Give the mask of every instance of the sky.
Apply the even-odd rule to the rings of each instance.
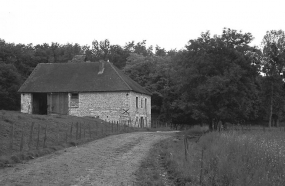
[[[202,32],[209,30],[212,35],[216,34],[220,35],[224,27],[251,33],[255,38],[251,45],[260,45],[263,37],[268,30],[277,30],[281,29],[285,31],[285,13],[284,9],[285,1],[279,0],[79,0],[0,0],[0,38],[10,43],[37,44],[56,42],[61,44],[72,43],[78,43],[81,45],[91,45],[93,40],[101,41],[107,39],[113,44],[117,44],[123,46],[128,42],[132,41],[139,42],[146,39],[147,45],[159,46],[167,50],[174,49],[180,50],[185,47],[189,40],[198,38]]]

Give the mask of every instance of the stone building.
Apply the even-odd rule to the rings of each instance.
[[[151,94],[141,86],[126,75],[109,62],[100,61],[102,62],[61,63],[52,63],[38,64],[29,77],[24,83],[19,90],[21,94],[21,112],[31,114],[61,114],[77,116],[86,116],[97,117],[104,120],[124,123],[128,123],[134,126],[141,127],[151,127]]]

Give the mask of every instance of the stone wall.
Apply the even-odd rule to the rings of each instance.
[[[22,113],[26,113],[31,114],[32,112],[32,94],[28,93],[22,93],[21,96],[21,111]]]
[[[69,114],[76,116],[88,116],[97,117],[104,120],[112,122],[112,121],[117,122],[122,122],[128,124],[128,123],[134,126],[139,126],[139,122],[138,118],[144,117],[145,123],[144,127],[150,126],[151,118],[151,100],[150,96],[133,92],[104,92],[100,93],[97,92],[93,93],[79,93],[79,107],[77,108],[69,107]],[[138,97],[139,103],[138,108],[136,108],[136,97]],[[147,105],[145,109],[145,99],[147,99]],[[143,104],[141,107],[141,99],[143,99]]]
[[[120,116],[122,115],[123,111],[124,110],[128,109],[129,105],[128,103],[129,103],[128,99],[127,92],[104,92],[100,93],[96,92],[94,93],[79,93],[79,106],[78,108],[74,108],[70,107],[69,109],[69,113],[70,115],[79,116],[87,116],[98,117],[101,119],[108,121],[120,121]]]
[[[90,93],[79,93],[79,107],[71,107],[70,102],[70,92],[68,98],[69,115],[78,116],[88,116],[97,117],[103,120],[131,124],[132,126],[141,127],[141,119],[143,119],[144,127],[151,127],[151,97],[147,95],[134,92],[124,92],[106,92],[98,93],[100,92]],[[26,93],[21,95],[21,112],[32,114],[32,94]]]
[[[132,124],[137,127],[141,127],[140,120],[142,117],[143,119],[144,127],[150,127],[151,125],[151,97],[147,95],[134,92],[131,92],[130,95],[130,115],[132,120]],[[138,104],[137,106],[136,99],[138,99]],[[146,104],[145,102],[146,100]]]

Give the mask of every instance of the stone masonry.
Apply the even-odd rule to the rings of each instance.
[[[85,116],[97,117],[103,120],[111,122],[118,122],[122,123],[129,124],[136,127],[141,127],[141,119],[143,119],[144,127],[151,127],[151,98],[149,95],[138,93],[131,91],[125,92],[101,92],[83,93],[79,93],[79,107],[70,107],[70,100],[71,94],[69,93],[69,99],[68,104],[69,110],[69,115],[78,116],[80,117]],[[24,113],[32,114],[32,93],[21,93],[21,112]]]
[[[32,97],[31,93],[25,93],[21,94],[21,112],[24,113],[31,114],[32,112]]]
[[[76,116],[88,116],[97,117],[106,121],[114,122],[118,122],[128,124],[128,123],[134,126],[139,127],[139,120],[142,119],[144,120],[144,127],[151,127],[151,97],[147,95],[130,91],[128,92],[101,92],[83,93],[79,93],[79,107],[69,107],[69,114]],[[70,102],[70,93],[69,95],[69,104]]]

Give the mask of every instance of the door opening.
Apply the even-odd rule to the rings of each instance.
[[[32,96],[33,97],[32,100],[32,113],[35,114],[46,115],[47,113],[47,94],[45,93],[33,93]]]
[[[144,118],[142,116],[140,119],[141,128],[145,127],[144,126]]]

